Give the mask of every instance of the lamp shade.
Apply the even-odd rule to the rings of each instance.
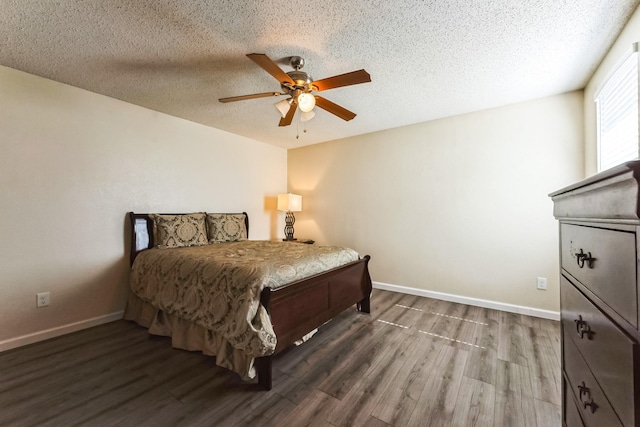
[[[302,196],[290,193],[284,194],[278,194],[277,209],[283,211],[300,212],[302,209]]]
[[[315,115],[315,113],[314,111],[310,111],[308,112],[302,112],[300,116],[301,121],[304,122],[311,120]]]
[[[285,117],[288,112],[290,108],[290,106],[289,99],[284,99],[274,104],[274,105],[278,111],[279,111],[283,118]]]

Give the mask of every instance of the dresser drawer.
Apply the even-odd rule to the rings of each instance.
[[[573,396],[570,395],[565,398],[567,399],[564,406],[565,409],[564,414],[564,425],[568,427],[580,427],[584,426],[582,419],[580,416],[580,411],[573,400]]]
[[[635,342],[613,323],[565,278],[561,278],[561,301],[562,307],[561,314],[565,351],[573,343],[586,362],[591,372],[608,398],[613,408],[624,425],[634,425],[634,360]],[[565,364],[565,371],[570,368]],[[565,363],[570,363],[566,358]]]
[[[638,327],[637,312],[636,257],[636,233],[609,230],[568,224],[561,224],[561,266],[600,298],[615,311],[635,327]],[[588,260],[589,254],[592,260]]]
[[[568,378],[567,388],[572,390],[570,393],[578,404],[578,409],[586,426],[593,427],[605,426],[610,427],[622,425],[615,412],[607,400],[604,393],[596,381],[572,340],[565,335],[569,332],[565,330],[564,353],[563,352],[565,372]],[[572,398],[567,395],[567,407],[573,405]]]
[[[570,427],[583,427],[584,425],[580,416],[578,407],[575,404],[573,396],[570,391],[568,395],[565,390],[565,404],[564,406],[565,410],[563,416],[563,422],[565,426]],[[571,387],[570,385],[567,386]]]

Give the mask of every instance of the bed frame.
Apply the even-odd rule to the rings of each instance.
[[[370,296],[372,289],[372,281],[367,267],[371,256],[367,255],[359,260],[314,276],[294,282],[276,290],[266,288],[262,291],[260,301],[269,314],[277,340],[276,348],[274,354],[254,359],[258,377],[258,383],[267,390],[272,389],[272,358],[277,354],[307,334],[355,304],[358,311],[370,313]],[[132,266],[138,253],[146,249],[154,247],[152,227],[152,222],[148,214],[138,214],[129,212],[132,230],[130,261]],[[136,227],[146,227],[149,238],[148,243],[137,240]],[[249,221],[247,213],[243,212],[248,235],[249,229]]]

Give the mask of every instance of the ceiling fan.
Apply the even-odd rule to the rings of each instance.
[[[318,92],[345,86],[353,85],[372,81],[370,75],[363,69],[315,81],[305,72],[301,71],[304,65],[304,59],[298,56],[290,57],[290,64],[294,71],[285,72],[265,54],[252,53],[246,55],[252,60],[279,81],[282,92],[270,92],[222,98],[218,100],[223,103],[274,96],[289,95],[289,98],[275,104],[282,116],[278,126],[287,126],[291,123],[298,107],[302,113],[301,120],[306,121],[313,117],[313,108],[317,106],[347,121],[353,119],[356,114],[320,96],[311,93]]]

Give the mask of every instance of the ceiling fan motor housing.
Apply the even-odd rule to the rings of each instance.
[[[304,72],[296,70],[297,71],[291,71],[286,73],[296,84],[292,87],[282,85],[283,90],[289,92],[296,89],[305,92],[309,91],[309,85],[313,80],[311,76]]]

